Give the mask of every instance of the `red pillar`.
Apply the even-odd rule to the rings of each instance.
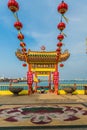
[[[28,71],[27,74],[27,78],[28,90],[28,94],[29,96],[32,92],[33,93],[32,85],[33,83],[33,73],[30,71]]]
[[[32,90],[32,84],[28,84],[28,95],[32,94],[33,93]]]
[[[54,72],[53,77],[54,89],[54,94],[55,92],[58,96],[58,90],[59,78],[59,72],[55,71],[57,72]]]
[[[48,83],[49,81],[49,93],[51,90],[51,72],[49,72]]]
[[[37,92],[37,82],[35,82],[35,92]],[[35,76],[37,79],[37,73],[35,71]]]

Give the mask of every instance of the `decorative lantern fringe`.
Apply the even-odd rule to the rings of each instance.
[[[66,37],[68,36],[63,32],[60,33],[62,34]]]
[[[86,39],[86,47],[87,45],[87,37]]]
[[[68,24],[69,19],[66,17],[66,16],[62,15],[62,16],[65,20]]]
[[[15,18],[16,18],[17,21],[19,21],[18,14],[17,13],[13,13]]]
[[[86,49],[86,55],[87,53],[87,47]]]

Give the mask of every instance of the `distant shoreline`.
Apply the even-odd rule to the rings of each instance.
[[[1,78],[0,83],[3,82],[10,82],[12,80],[13,82],[14,83],[15,83],[14,80],[17,80],[17,82],[27,82],[27,80],[22,80],[12,79],[2,79]],[[59,82],[64,81],[68,81],[66,82],[70,81],[68,82],[72,81],[70,82],[75,81],[73,82],[78,81],[87,81],[87,79],[60,79]],[[40,80],[40,82],[47,82],[47,80]]]
[[[0,80],[0,82],[9,82],[14,79],[9,79],[11,80]],[[27,80],[19,80],[16,82],[27,82]]]

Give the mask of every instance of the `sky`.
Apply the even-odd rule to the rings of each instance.
[[[20,6],[18,13],[19,18],[23,25],[22,33],[23,33],[25,37],[24,41],[27,45],[27,48],[33,50],[40,50],[41,45],[45,45],[47,51],[53,51],[57,48],[56,44],[58,43],[57,36],[59,34],[59,30],[57,29],[57,25],[60,21],[61,16],[60,15],[57,11],[57,7],[60,2],[61,4],[61,0],[17,0]],[[69,8],[66,14],[65,15],[69,20],[68,25],[66,22],[66,28],[63,32],[68,36],[63,39],[64,46],[62,47],[64,52],[67,48],[70,53],[70,56],[68,60],[64,62],[64,67],[62,68],[59,67],[60,77],[60,79],[87,79],[87,59],[85,39],[87,38],[87,0],[66,0],[64,1],[68,4]],[[20,42],[17,38],[17,34],[18,34],[17,30],[13,26],[16,21],[12,13],[8,8],[7,6],[8,0],[0,0],[0,77],[4,76],[10,78],[12,78],[25,77],[27,72],[27,67],[25,68],[22,67],[23,62],[19,61],[15,55],[15,51],[21,46],[19,46]]]

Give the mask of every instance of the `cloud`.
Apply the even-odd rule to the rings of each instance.
[[[55,50],[57,42],[56,38],[56,34],[55,36],[56,32],[43,33],[39,33],[34,31],[35,32],[32,32],[28,33],[30,32],[25,32],[25,35],[29,35],[28,36],[33,38],[34,39],[35,39],[36,44],[37,42],[37,46],[32,46],[33,49],[37,50],[43,45],[45,45],[47,50]],[[32,45],[32,40],[31,43]]]

